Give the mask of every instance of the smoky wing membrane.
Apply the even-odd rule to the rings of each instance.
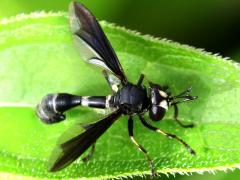
[[[104,33],[96,19],[89,11],[88,9],[81,4],[76,2],[70,3],[69,12],[70,24],[71,30],[74,36],[75,45],[77,46],[77,50],[81,53],[82,58],[89,63],[94,64],[103,68],[109,71],[118,77],[122,82],[126,82],[126,78],[120,63],[114,51]]]
[[[121,112],[119,109],[117,110],[98,121],[94,123],[85,125],[80,125],[78,124],[74,126],[65,132],[59,139],[58,145],[54,149],[50,158],[48,166],[49,166],[49,171],[53,172],[62,169],[70,164],[84,153],[108,128],[112,125],[114,121],[118,119],[121,114]]]

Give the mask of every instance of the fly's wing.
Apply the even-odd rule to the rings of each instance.
[[[118,119],[122,112],[118,109],[105,117],[102,119],[94,123],[85,125],[80,125],[78,124],[71,128],[62,135],[61,136],[58,144],[53,151],[49,161],[49,171],[53,171],[51,172],[57,171],[69,165],[70,164],[84,153],[108,128],[112,125],[114,121]]]
[[[99,24],[96,19],[91,13],[88,9],[81,4],[73,1],[70,5],[69,10],[70,25],[74,38],[75,43],[77,47],[77,49],[81,54],[82,58],[89,63],[99,66],[109,71],[117,77],[124,85],[127,81],[127,79],[116,55],[114,51]]]

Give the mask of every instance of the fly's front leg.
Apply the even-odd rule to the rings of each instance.
[[[195,125],[191,124],[185,125],[180,121],[178,119],[178,108],[176,104],[173,104],[174,110],[174,119],[181,127],[186,128],[191,128]]]
[[[82,159],[83,162],[87,162],[93,155],[94,151],[95,153],[95,148],[96,144],[95,142],[91,147],[91,149],[87,155]]]
[[[154,165],[151,158],[150,157],[145,149],[135,140],[133,132],[133,120],[131,116],[129,116],[128,123],[128,130],[130,138],[132,142],[139,150],[139,151],[143,152],[147,159],[149,163],[152,175],[153,176],[157,176],[157,174],[155,170]]]
[[[168,133],[161,130],[160,129],[153,126],[147,122],[144,118],[145,117],[139,116],[140,119],[143,125],[149,129],[156,132],[161,134],[171,139],[175,139],[180,143],[185,146],[185,147],[189,152],[192,155],[196,155],[195,151],[190,147],[187,143],[177,136],[173,134]]]

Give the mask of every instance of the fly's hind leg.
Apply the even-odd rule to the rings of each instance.
[[[91,147],[91,149],[87,155],[82,159],[83,162],[87,162],[93,155],[93,154],[95,151],[95,144],[97,143],[93,143]]]
[[[119,86],[121,83],[119,79],[118,79],[114,76],[108,73],[107,71],[103,70],[102,72],[109,85],[113,92],[117,92],[119,88]]]
[[[186,128],[191,128],[195,125],[193,124],[184,125],[179,119],[178,121],[178,108],[176,104],[173,104],[174,110],[174,119],[181,127]]]
[[[135,140],[133,132],[133,120],[131,116],[129,116],[128,123],[128,130],[130,138],[132,142],[139,150],[139,151],[143,152],[147,159],[151,170],[152,176],[155,177],[157,176],[157,172],[155,170],[154,165],[152,160],[145,149]]]

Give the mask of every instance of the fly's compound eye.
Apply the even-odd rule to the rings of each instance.
[[[37,105],[37,114],[40,119],[45,123],[50,124],[54,123],[59,122],[65,119],[65,115],[56,111],[56,97],[59,95],[57,94],[49,94],[44,97],[43,98],[41,102]]]
[[[153,121],[157,121],[161,120],[164,116],[166,112],[166,111],[167,110],[162,107],[155,105],[153,105],[149,111],[149,115],[150,117]]]

